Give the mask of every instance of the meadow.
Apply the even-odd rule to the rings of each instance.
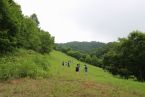
[[[84,63],[66,55],[66,54],[56,51],[52,51],[49,55],[47,54],[40,54],[33,51],[23,50],[18,50],[20,51],[13,55],[2,56],[0,63],[0,79],[1,77],[0,86],[0,97],[145,97],[145,83],[143,82],[139,82],[132,79],[127,80],[116,77],[105,71],[100,68],[96,67],[93,66],[88,64],[88,74],[85,74],[83,70]],[[71,67],[63,66],[62,65],[63,60],[64,62],[68,61],[69,60],[73,61],[72,62],[70,66]],[[75,68],[77,63],[81,63],[80,71],[79,73],[75,72]]]

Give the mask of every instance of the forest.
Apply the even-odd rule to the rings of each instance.
[[[26,16],[22,14],[21,7],[12,0],[0,0],[0,54],[3,54],[15,51],[16,50],[19,48],[29,49],[33,50],[37,52],[44,53],[48,53],[53,49],[54,45],[54,37],[52,37],[49,33],[49,32],[42,30],[39,26],[39,21],[36,14],[35,13],[30,16]]]

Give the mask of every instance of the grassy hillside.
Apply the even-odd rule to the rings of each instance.
[[[12,53],[5,55],[1,55],[0,58],[0,80],[5,80],[19,78],[26,77],[35,78],[40,76],[43,77],[47,77],[49,73],[48,70],[50,68],[48,68],[50,64],[48,64],[48,61],[47,56],[43,55],[39,53],[37,53],[31,50],[26,50],[20,49],[18,50],[13,53]]]
[[[83,69],[83,63],[60,52],[54,51],[49,55],[42,55],[34,52],[30,52],[22,50],[20,54],[14,55],[16,56],[10,56],[9,58],[11,61],[11,57],[13,57],[13,60],[16,60],[15,64],[19,63],[21,65],[27,64],[28,66],[32,64],[38,68],[37,71],[39,71],[37,74],[40,72],[41,75],[38,75],[31,79],[31,75],[25,78],[16,79],[5,81],[1,81],[0,84],[0,97],[145,97],[145,83],[141,83],[136,81],[131,80],[127,80],[121,79],[114,77],[110,74],[108,72],[104,72],[101,68],[99,68],[89,65],[88,74],[84,74]],[[61,65],[62,61],[69,61],[67,60],[72,60],[73,62],[70,67],[64,66]],[[75,67],[77,63],[81,63],[81,71],[78,73],[75,72]],[[41,68],[45,66],[50,68],[47,70],[42,70],[45,68]],[[6,64],[8,64],[7,61]],[[7,59],[2,59],[5,60]]]

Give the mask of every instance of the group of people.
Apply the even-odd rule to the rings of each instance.
[[[65,66],[70,67],[71,61],[70,60],[66,62],[63,61],[62,63],[62,66]]]
[[[65,66],[70,67],[70,66],[72,62],[73,61],[68,60],[70,61],[63,62],[65,61],[62,62],[62,66]],[[78,72],[80,71],[80,64],[77,64],[76,68],[75,66],[75,71]],[[83,69],[84,67],[84,72],[87,73],[88,71],[88,67],[85,63],[84,65]]]
[[[88,67],[85,63],[84,65],[84,72],[87,73],[88,71]],[[80,70],[80,64],[77,64],[76,68],[76,72],[79,72]]]

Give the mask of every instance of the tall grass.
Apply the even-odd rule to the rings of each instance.
[[[4,57],[4,55],[0,57],[0,80],[6,80],[16,78],[28,77],[32,78],[41,77],[39,76],[44,77],[48,77],[49,75],[49,63],[47,57],[44,55],[42,55],[33,51],[30,50],[28,51],[21,49],[18,50],[18,51],[12,54],[6,55]]]

